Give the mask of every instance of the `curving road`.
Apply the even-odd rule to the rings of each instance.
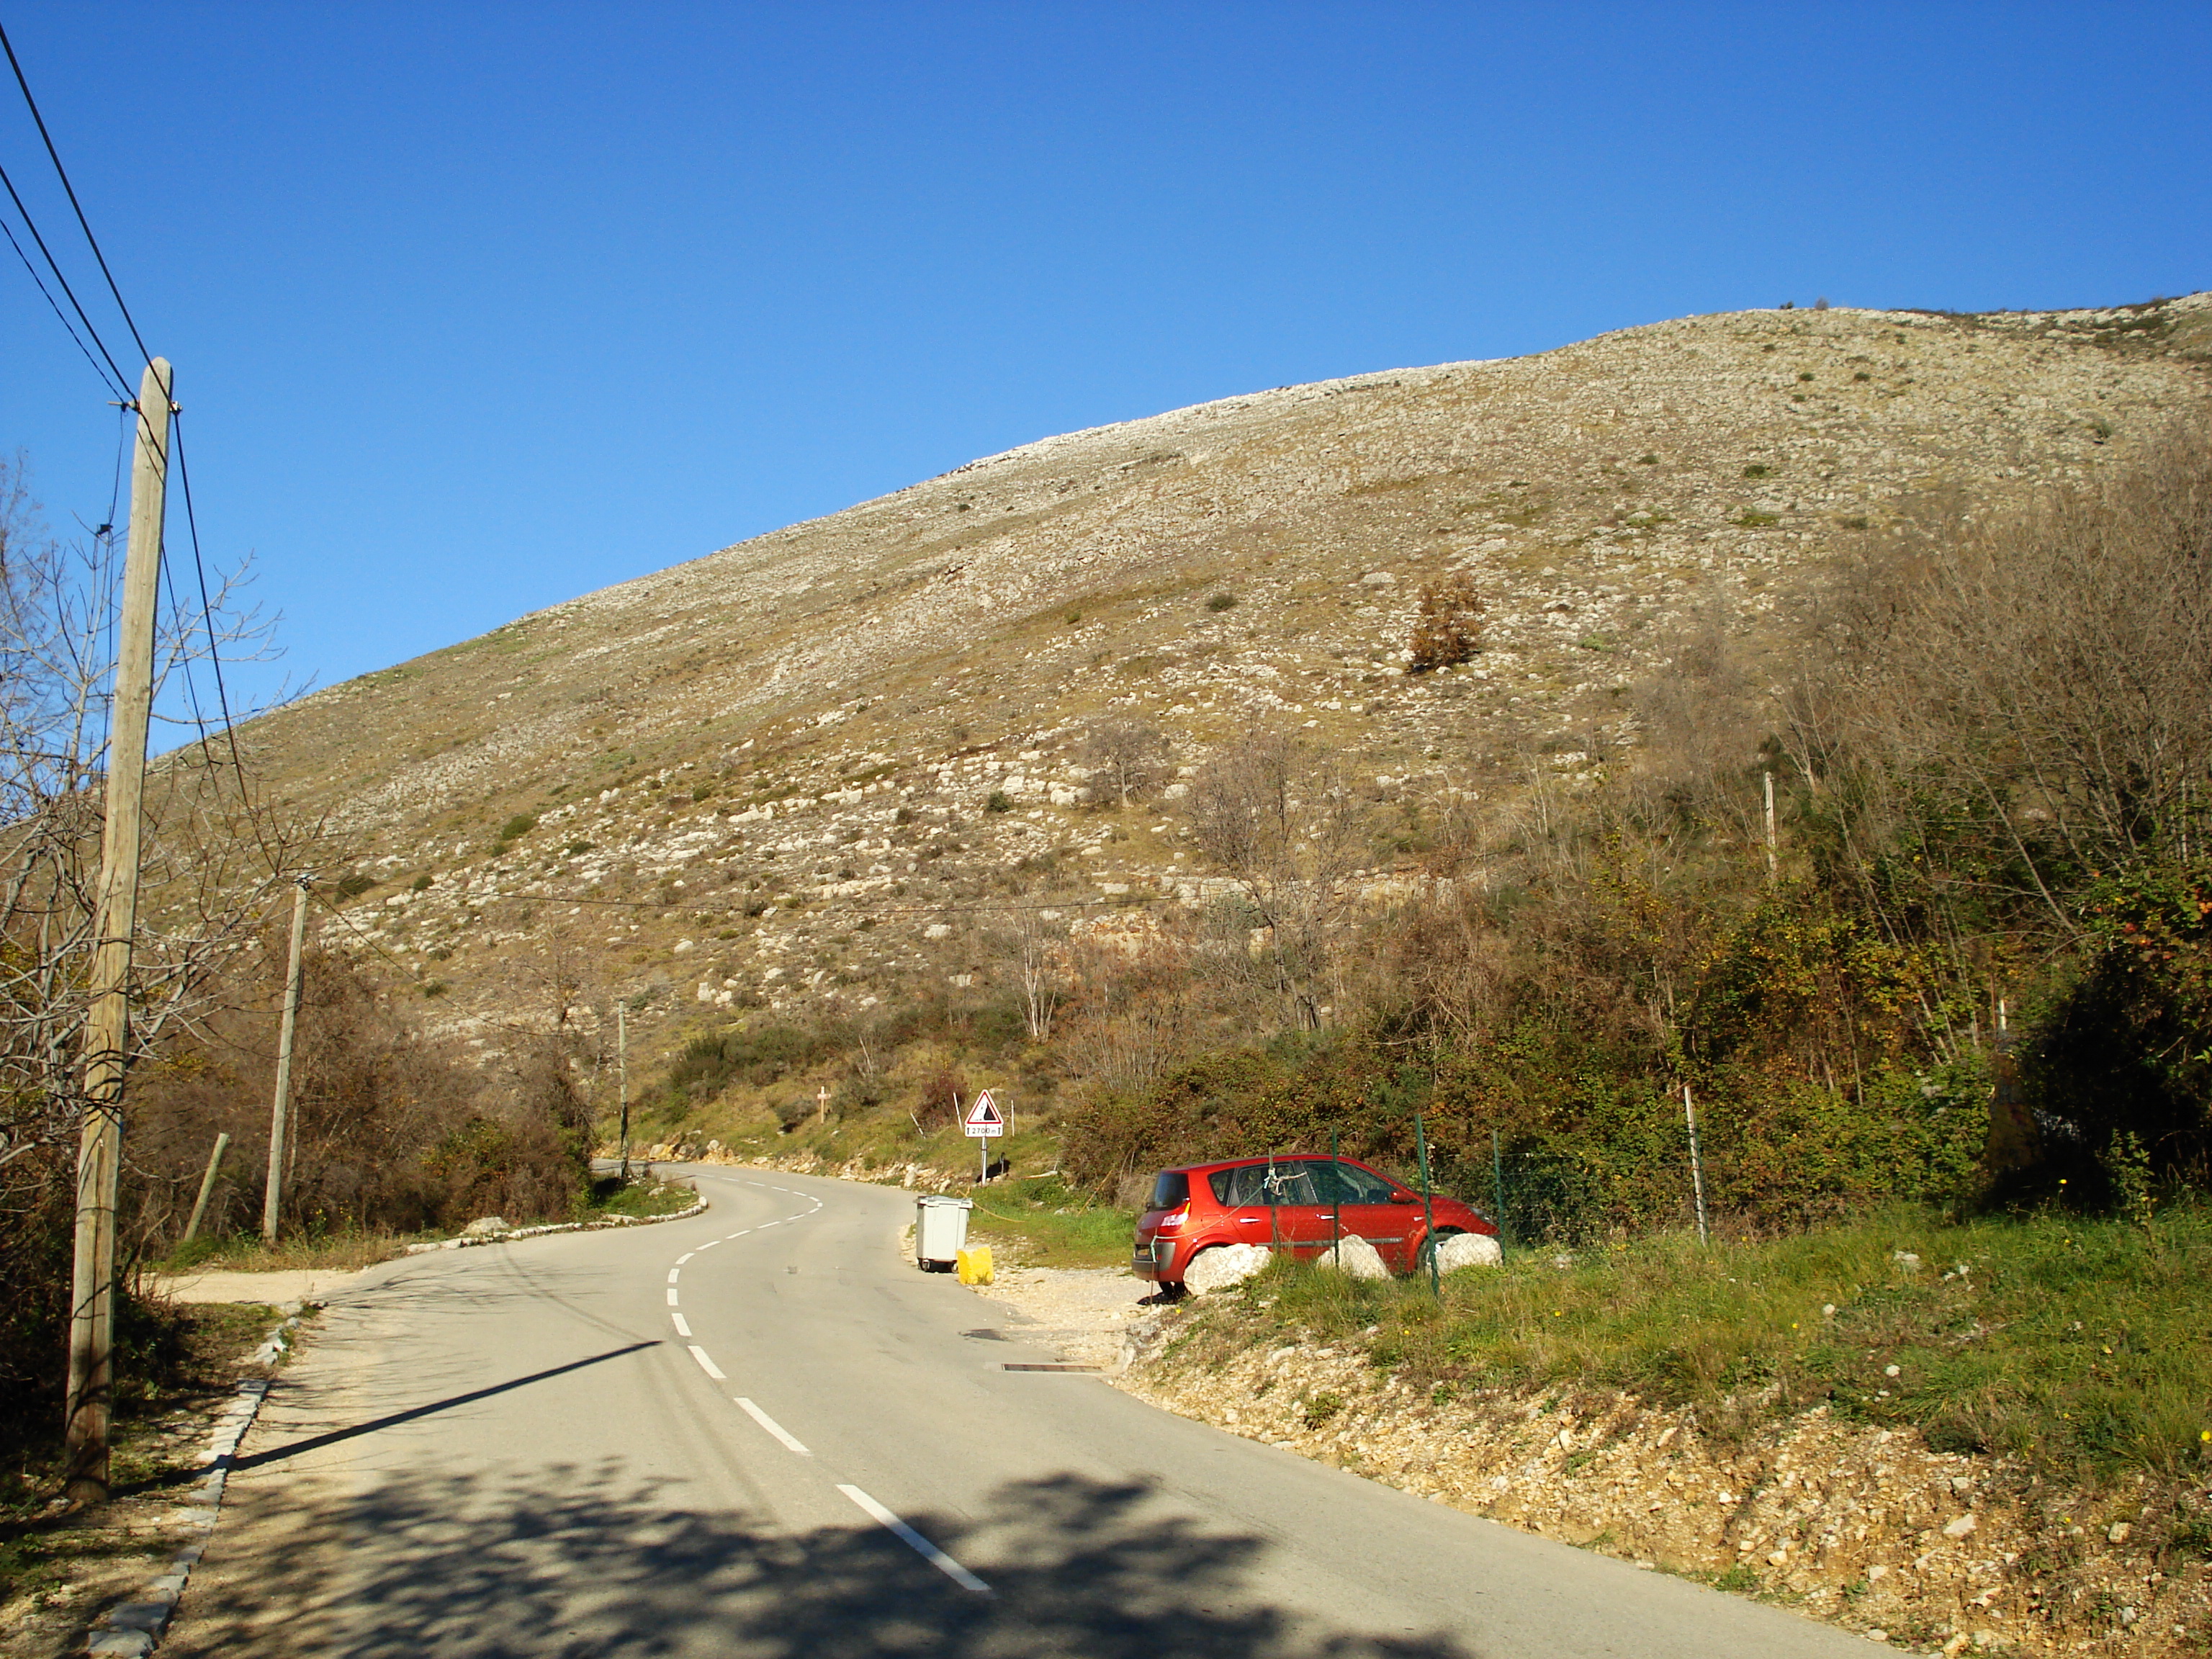
[[[336,1297],[246,1444],[222,1521],[164,1653],[490,1659],[494,1656],[957,1656],[979,1659],[1498,1656],[1499,1659],[1829,1659],[1871,1650],[1844,1633],[1486,1522],[1158,1411],[1088,1376],[1007,1370],[1054,1358],[1023,1346],[1003,1308],[914,1269],[895,1249],[913,1199],[896,1190],[714,1166],[689,1170],[712,1207],[685,1222],[423,1255],[372,1270]]]

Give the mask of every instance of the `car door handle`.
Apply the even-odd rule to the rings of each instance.
[[[1238,1224],[1249,1224],[1255,1225],[1262,1224],[1261,1218],[1237,1218]]]

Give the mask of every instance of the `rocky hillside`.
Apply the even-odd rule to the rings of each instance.
[[[318,693],[245,729],[251,762],[304,817],[327,824],[325,937],[378,951],[418,981],[449,1028],[489,1048],[509,1022],[573,1015],[593,1028],[619,994],[649,1047],[734,1005],[878,1004],[920,976],[975,975],[995,884],[1018,866],[1050,886],[1052,927],[1105,927],[1197,896],[1201,876],[1172,807],[1107,811],[1084,742],[1100,720],[1124,715],[1157,726],[1185,769],[1231,735],[1276,722],[1340,754],[1376,800],[1502,799],[1528,780],[1631,763],[1638,736],[1626,688],[1663,668],[1686,619],[1711,614],[1752,642],[1817,568],[1929,512],[1954,511],[2112,465],[2206,398],[2212,295],[2106,311],[1972,317],[1838,309],[1704,316],[1630,330],[1528,358],[1401,370],[1245,396],[1029,445],[874,501],[524,617],[489,635]],[[1415,677],[1404,669],[1420,587],[1455,572],[1468,574],[1482,600],[1484,649],[1466,666]],[[1382,848],[1369,879],[1395,878]]]

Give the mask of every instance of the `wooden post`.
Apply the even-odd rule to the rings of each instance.
[[[1691,1085],[1685,1082],[1683,1091],[1692,1171],[1696,1221],[1701,1247],[1709,1246],[1708,1222],[1699,1139],[1694,1112]]]
[[[129,1014],[128,983],[136,921],[145,773],[173,379],[169,363],[157,357],[143,374],[137,415],[131,516],[112,714],[100,883],[88,1012],[83,1041],[85,1113],[80,1146],[66,1396],[66,1494],[75,1504],[104,1504],[109,1494],[109,1431],[112,1413],[115,1235]]]
[[[1773,775],[1770,769],[1763,773],[1765,803],[1765,832],[1767,878],[1771,884],[1778,879],[1778,848]]]
[[[617,1044],[620,1115],[619,1139],[621,1178],[626,1184],[630,1177],[629,1151],[629,1100],[627,1085],[626,1054],[626,1003],[617,1001]]]
[[[217,1134],[188,1224],[183,1236],[183,1243],[190,1243],[195,1238],[204,1218],[222,1164],[231,1138],[226,1131]]]
[[[297,1012],[301,998],[304,937],[308,893],[313,878],[304,874],[296,878],[295,899],[290,929],[287,981],[282,1018],[264,1197],[263,1231],[264,1243],[273,1243],[277,1237],[289,1131],[292,1066]]]

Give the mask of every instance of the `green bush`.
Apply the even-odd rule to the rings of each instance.
[[[734,1082],[764,1088],[839,1051],[843,1044],[842,1034],[828,1027],[768,1020],[726,1032],[695,1039],[687,1045],[669,1073],[671,1088],[687,1097],[704,1097]]]
[[[1012,811],[1014,804],[1010,796],[1002,790],[994,790],[988,797],[985,807],[986,811],[991,813],[1005,813]]]
[[[1222,591],[1211,596],[1206,603],[1206,608],[1210,612],[1219,613],[1235,607],[1239,602],[1237,594]]]
[[[503,824],[499,833],[499,839],[503,842],[510,842],[518,839],[532,831],[536,827],[536,818],[531,815],[520,813],[514,816]]]

